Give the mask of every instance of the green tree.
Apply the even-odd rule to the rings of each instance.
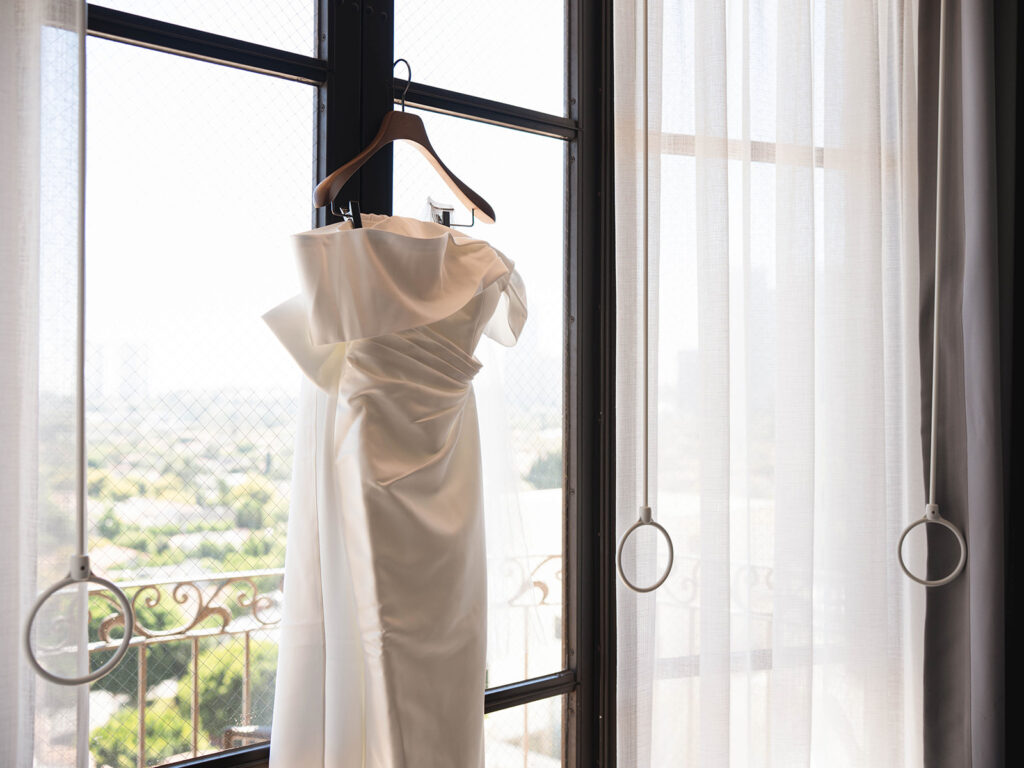
[[[98,498],[103,496],[110,479],[108,473],[102,469],[93,469],[88,471],[87,476],[87,492],[89,497]]]
[[[141,495],[145,496],[149,489],[149,482],[141,476],[115,476],[105,469],[96,468],[88,470],[87,477],[87,492],[90,497],[107,499],[118,502]]]
[[[222,559],[232,550],[227,544],[221,544],[214,540],[204,539],[200,541],[195,553],[200,559],[208,558],[218,560]]]
[[[189,717],[182,713],[173,700],[158,700],[148,706],[145,720],[146,764],[161,763],[174,756],[191,752],[191,723]],[[101,768],[135,768],[138,739],[138,710],[134,706],[121,709],[105,723],[92,731],[90,735],[90,747],[97,766]],[[201,744],[200,749],[208,748],[208,744]]]
[[[171,501],[186,501],[189,497],[187,487],[177,475],[165,473],[154,483],[151,489],[154,497],[159,499]]]
[[[187,454],[178,454],[165,464],[161,475],[170,475],[175,476],[180,480],[182,485],[189,488],[199,473],[200,469],[194,456]]]
[[[97,530],[102,537],[113,540],[121,533],[124,527],[121,521],[114,512],[113,509],[108,507],[99,520],[97,526]]]
[[[257,534],[251,534],[246,540],[242,547],[242,553],[250,557],[259,558],[264,556],[270,553],[273,547],[273,542]]]
[[[283,567],[285,559],[285,529],[281,525],[265,533],[253,533],[238,551],[228,552],[224,558],[219,564],[218,570],[226,571],[245,570],[256,568],[276,568]],[[275,589],[277,586],[268,586],[267,589]]]
[[[127,527],[115,537],[114,542],[119,546],[137,550],[143,553],[149,553],[152,543],[148,535],[136,526],[131,527]]]
[[[525,479],[537,489],[544,489],[561,487],[563,471],[562,455],[560,451],[547,453],[535,460],[528,472]]]
[[[201,729],[213,745],[221,745],[225,729],[241,723],[244,685],[244,654],[240,640],[220,640],[216,644],[200,653],[198,663],[201,671],[199,689]],[[273,693],[276,673],[278,650],[275,643],[252,641],[250,663],[251,721],[257,725],[270,725],[273,707]],[[189,712],[191,693],[190,683],[186,677],[180,684],[177,698],[179,710],[185,713]]]
[[[253,499],[248,499],[239,506],[235,508],[235,521],[238,528],[253,530],[264,528],[265,520],[264,506]]]
[[[236,526],[253,530],[264,528],[270,518],[277,519],[287,516],[287,506],[272,482],[259,475],[249,475],[245,481],[232,488],[224,497],[224,502],[234,510]]]

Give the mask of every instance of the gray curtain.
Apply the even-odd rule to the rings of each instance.
[[[928,464],[936,196],[936,161],[942,163],[944,182],[938,209],[943,218],[941,288],[937,502],[943,515],[961,527],[968,540],[969,556],[965,574],[947,586],[931,589],[927,594],[924,672],[924,751],[926,768],[988,768],[1005,765],[1004,532],[1004,482],[1007,473],[1010,358],[1009,318],[1012,277],[1017,1],[978,0],[923,0],[920,5],[919,89],[921,296],[921,356],[925,468]],[[941,530],[929,531],[929,575],[934,578],[949,571],[957,553],[954,539]],[[938,92],[943,94],[943,147],[937,147]],[[940,51],[940,5],[945,4],[945,49]],[[939,59],[944,57],[944,78],[939,83]]]

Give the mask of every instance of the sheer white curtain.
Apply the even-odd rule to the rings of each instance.
[[[900,574],[894,548],[903,523],[921,515],[924,501],[920,435],[916,154],[916,8],[913,0],[649,0],[649,169],[652,506],[675,540],[676,564],[668,583],[650,596],[618,589],[618,755],[620,768],[683,766],[911,766],[920,764],[920,636],[923,595]],[[618,393],[618,522],[620,534],[636,517],[639,503],[642,203],[642,0],[617,0],[615,10]],[[653,581],[666,553],[647,530],[626,552],[626,569],[637,581]]]
[[[79,56],[85,3],[72,0],[5,0],[0,6],[0,527],[0,766],[9,767],[85,765],[88,713],[84,690],[61,688],[36,679],[21,651],[21,629],[37,591],[68,572],[68,558],[74,546],[75,333],[79,210]],[[44,610],[39,620],[47,645],[75,643],[82,624],[70,613],[60,619]],[[76,671],[51,665],[60,675]]]

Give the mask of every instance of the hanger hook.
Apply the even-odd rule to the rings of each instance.
[[[406,95],[411,84],[411,66],[407,60],[403,58],[398,58],[393,64],[393,70],[400,63],[404,63],[407,69],[408,74],[405,86],[402,92],[401,99],[401,107],[403,112],[405,111],[406,103]]]

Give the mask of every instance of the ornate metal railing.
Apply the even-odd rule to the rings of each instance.
[[[267,739],[270,732],[266,724],[252,724],[252,635],[278,626],[280,619],[280,599],[283,576],[282,568],[215,574],[184,580],[148,580],[120,582],[119,586],[129,595],[135,622],[130,648],[136,649],[138,730],[136,765],[145,768],[147,756],[148,656],[151,647],[171,643],[188,643],[190,648],[189,669],[190,687],[191,757],[200,753],[200,643],[205,637],[234,636],[243,640],[241,722],[224,730],[220,749]],[[111,594],[98,587],[90,592],[90,618],[102,615],[98,627],[98,639],[89,644],[89,655],[112,651],[120,644],[118,628],[123,628],[125,619],[119,604]],[[147,624],[147,612],[142,608],[155,609],[172,606],[182,619],[172,627]]]
[[[197,756],[204,752],[200,719],[201,687],[204,671],[200,664],[201,643],[204,639],[235,636],[241,639],[242,692],[239,716],[219,734],[214,749],[227,749],[270,739],[269,723],[253,721],[253,636],[279,626],[283,579],[283,569],[267,569],[204,575],[190,579],[120,581],[119,586],[127,592],[135,619],[135,633],[129,647],[136,650],[135,658],[127,657],[123,663],[136,665],[135,702],[138,723],[135,735],[135,766],[144,768],[155,761],[147,752],[147,718],[150,714],[149,661],[153,647],[174,643],[185,643],[189,649],[187,684],[191,742],[189,750],[155,760],[159,762]],[[533,556],[524,565],[522,589],[509,603],[525,609],[562,605],[562,555]],[[95,639],[89,644],[89,655],[111,652],[119,646],[124,619],[119,602],[100,587],[90,590],[90,617]],[[161,609],[165,618],[171,608],[177,619],[173,626],[154,625],[152,611]],[[524,632],[524,674],[529,668],[529,632]],[[524,723],[523,746],[524,762],[529,754],[529,728]]]
[[[201,643],[207,638],[234,637],[240,640],[242,685],[239,715],[217,735],[213,749],[225,749],[270,739],[269,723],[253,721],[253,637],[279,626],[284,569],[267,569],[204,575],[191,579],[120,581],[119,585],[128,593],[135,620],[135,634],[129,646],[138,652],[124,663],[135,663],[137,676],[135,696],[138,720],[135,764],[139,768],[147,767],[148,666],[150,651],[156,646],[180,642],[188,645],[188,705],[191,733],[191,748],[166,760],[201,754],[200,691],[204,672],[200,664]],[[523,574],[523,588],[509,603],[526,609],[562,604],[562,556],[532,557]],[[735,566],[731,575],[733,609],[750,615],[756,620],[771,622],[770,600],[774,573],[772,567]],[[119,645],[124,619],[118,601],[99,586],[90,590],[90,611],[95,639],[89,646],[89,654],[110,653]],[[699,611],[700,561],[683,557],[678,564],[678,572],[666,587],[662,599],[686,610]],[[699,662],[696,656],[658,660],[665,677],[687,677],[698,674]],[[153,609],[162,609],[165,618],[170,607],[177,620],[173,626],[153,625]],[[764,653],[752,652],[753,663],[745,657],[741,661],[759,668],[771,667],[770,649]],[[529,726],[524,723],[523,747],[524,765],[529,753]],[[529,666],[529,633],[524,634],[524,670]]]

